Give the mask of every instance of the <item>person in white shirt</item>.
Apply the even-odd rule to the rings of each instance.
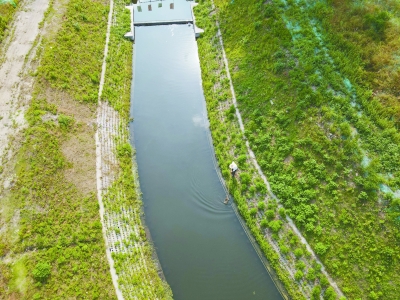
[[[234,177],[237,170],[238,170],[238,166],[234,163],[236,162],[232,162],[229,166],[231,173],[232,177]]]

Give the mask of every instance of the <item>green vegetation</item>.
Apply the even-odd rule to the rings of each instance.
[[[280,256],[273,248],[270,241],[264,237],[270,234],[281,250],[287,263],[293,265],[298,261],[304,261],[307,267],[303,268],[306,273],[314,261],[308,257],[296,258],[293,253],[295,249],[302,247],[285,222],[285,211],[282,207],[279,211],[276,202],[267,195],[267,188],[250,162],[243,137],[234,113],[235,111],[230,98],[229,80],[227,79],[222,58],[222,53],[217,34],[215,15],[212,10],[210,1],[203,1],[196,9],[196,19],[199,27],[205,29],[204,35],[198,39],[199,54],[202,72],[202,78],[213,140],[216,155],[229,190],[233,196],[237,207],[254,237],[271,265],[275,269],[276,275],[284,286],[281,290],[287,290],[292,299],[304,299],[308,298],[299,289],[294,277],[289,274],[280,262]],[[231,178],[228,166],[232,160],[240,162],[240,168],[235,180]],[[313,286],[318,285],[318,280],[310,283],[298,278],[307,289],[311,290]],[[320,268],[316,268],[315,277],[319,279],[324,278],[320,272]]]
[[[6,28],[7,29],[9,24],[11,21],[16,10],[16,8],[18,1],[10,1],[0,0],[0,44],[3,40],[5,35]]]
[[[69,0],[57,34],[45,40],[37,57],[39,65],[36,72],[33,98],[26,115],[28,126],[23,133],[23,144],[17,155],[17,177],[11,192],[7,195],[9,204],[5,222],[15,222],[18,228],[11,228],[0,236],[0,255],[9,259],[0,261],[0,295],[17,299],[66,299],[72,297],[90,299],[116,299],[115,291],[111,281],[99,214],[99,208],[96,195],[95,148],[94,134],[96,129],[90,123],[96,118],[97,100],[109,9],[108,2],[80,0]],[[119,119],[118,132],[116,136],[117,178],[102,197],[107,213],[105,220],[110,221],[115,214],[122,225],[133,229],[122,245],[112,245],[116,247],[124,247],[130,251],[113,253],[120,288],[126,299],[170,299],[172,294],[168,286],[159,277],[152,256],[152,249],[146,239],[146,234],[141,222],[141,199],[136,186],[137,176],[133,171],[132,154],[128,131],[132,61],[132,42],[122,38],[131,25],[125,1],[116,1],[111,32],[106,77],[102,98],[118,112]],[[108,228],[107,233],[120,234],[120,228]],[[47,15],[47,21],[53,16],[51,7]]]
[[[23,134],[23,144],[17,155],[16,179],[6,202],[15,212],[2,217],[3,221],[16,223],[17,229],[1,234],[2,254],[8,260],[1,260],[0,265],[2,275],[0,283],[0,294],[6,298],[21,299],[66,299],[72,297],[92,299],[115,299],[115,294],[106,258],[95,190],[95,172],[83,173],[85,180],[92,184],[88,190],[80,188],[66,175],[77,166],[67,159],[65,145],[74,138],[79,138],[83,141],[75,146],[84,163],[95,165],[94,151],[87,151],[86,146],[94,148],[94,129],[89,127],[82,118],[82,113],[89,119],[93,117],[95,97],[85,98],[83,94],[96,95],[98,90],[98,80],[101,69],[107,21],[108,4],[101,1],[71,0],[67,5],[58,33],[54,38],[43,42],[43,51],[39,53],[37,59],[40,65],[36,73],[33,96],[30,106],[25,115],[28,125]],[[12,261],[18,261],[18,268],[12,266]],[[87,101],[80,105],[77,101]],[[67,78],[65,74],[72,75]]]
[[[167,283],[158,276],[156,265],[152,257],[153,251],[147,240],[145,230],[141,222],[142,204],[138,187],[138,174],[133,172],[133,165],[132,156],[134,152],[129,142],[128,126],[130,121],[130,91],[132,76],[132,42],[123,38],[124,34],[130,30],[130,12],[124,7],[129,3],[123,0],[119,0],[114,3],[114,14],[115,24],[111,26],[111,31],[105,83],[102,95],[102,100],[108,102],[119,114],[119,132],[115,139],[119,169],[117,178],[103,197],[103,200],[107,213],[124,217],[118,219],[127,227],[139,231],[139,234],[132,233],[122,241],[123,247],[132,249],[132,251],[113,253],[113,257],[120,287],[125,299],[172,299],[172,292]],[[119,234],[119,228],[108,229]]]
[[[51,274],[51,268],[50,264],[43,262],[39,262],[35,267],[35,268],[32,272],[34,279],[40,282],[45,283]]]
[[[400,282],[399,256],[400,220],[399,192],[400,188],[399,79],[399,3],[394,1],[307,1],[215,0],[234,85],[248,140],[275,193],[286,208],[277,214],[277,206],[267,207],[262,226],[271,228],[282,252],[293,253],[297,259],[307,260],[308,253],[285,228],[282,233],[274,220],[284,221],[281,216],[288,215],[294,220],[345,294],[350,299],[396,299]],[[213,22],[215,18],[208,1],[200,1],[198,24],[207,31],[198,42],[202,64],[203,82],[216,154],[226,179],[230,177],[225,169],[229,162],[246,154],[246,149],[235,119],[234,110],[229,102],[230,95],[225,72],[220,66],[221,62]],[[256,176],[246,160],[239,165],[239,180],[230,180],[229,187],[246,222],[292,296],[296,288],[276,263],[276,254],[267,249],[265,240],[259,238],[258,219],[251,209],[258,206],[253,199],[266,191],[257,188]],[[334,290],[327,286],[327,281],[319,272],[318,266],[308,266],[294,277],[298,280],[303,277],[312,282],[315,273],[321,285],[314,285],[310,298],[337,299]]]

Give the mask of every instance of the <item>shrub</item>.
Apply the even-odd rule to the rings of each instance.
[[[297,262],[296,265],[295,265],[298,270],[302,270],[302,271],[304,270],[306,266],[304,262],[300,260],[300,261]]]
[[[260,21],[256,21],[255,23],[254,21],[254,26],[256,30],[260,28],[262,24],[262,22]]]
[[[247,157],[246,155],[241,155],[237,158],[239,166],[242,166],[246,163]]]
[[[34,279],[40,282],[46,282],[49,277],[51,273],[51,265],[45,262],[39,262],[35,267],[35,268],[32,272]]]
[[[260,201],[258,204],[258,208],[261,212],[262,211],[264,210],[266,206],[264,202]]]
[[[314,287],[311,293],[311,300],[320,300],[321,289],[322,288],[318,285]]]
[[[306,157],[305,153],[300,149],[298,148],[296,148],[293,153],[292,156],[293,156],[295,160],[299,161],[303,161]]]
[[[119,158],[125,157],[130,158],[131,158],[132,154],[132,149],[129,143],[125,143],[117,146],[117,153]]]
[[[40,294],[39,293],[35,293],[32,298],[34,299],[32,300],[40,300],[41,298]]]
[[[368,194],[364,191],[360,192],[360,193],[358,197],[358,200],[363,201],[369,200],[368,199]]]
[[[263,181],[258,180],[255,184],[256,188],[257,191],[262,194],[266,194],[267,188]]]
[[[315,252],[319,255],[321,255],[325,254],[328,248],[329,247],[324,244],[320,242],[318,242],[315,247]]]
[[[315,270],[319,272],[320,270],[321,272],[322,266],[322,265],[316,261],[315,262],[314,260],[312,265]]]
[[[304,253],[302,249],[300,248],[296,248],[298,249],[295,249],[293,253],[294,253],[295,257],[298,258],[302,257]]]
[[[282,207],[280,207],[278,211],[279,215],[283,218],[287,217],[286,216],[286,212],[284,208]]]
[[[241,183],[244,185],[248,185],[250,183],[251,179],[251,178],[250,174],[246,173],[241,173],[240,176]]]
[[[252,208],[252,210],[251,208],[249,212],[252,217],[254,217],[257,213],[258,209],[257,211],[257,208]]]
[[[324,295],[324,300],[335,300],[336,298],[336,293],[335,293],[333,288],[332,287],[328,287],[325,292]]]
[[[70,129],[70,128],[74,122],[74,119],[71,117],[61,114],[58,117],[58,121],[59,125],[63,130],[67,130]]]
[[[308,272],[306,276],[307,280],[312,281],[314,281],[316,279],[315,270],[316,269],[310,268],[309,267]]]
[[[250,196],[249,198],[253,197],[255,195],[256,189],[253,185],[248,189]]]
[[[365,18],[366,18],[365,24],[370,28],[376,33],[376,38],[378,38],[382,39],[384,34],[385,29],[388,27],[388,22],[390,19],[389,13],[385,11],[381,11],[381,12],[374,14],[367,14]]]
[[[274,220],[269,223],[269,226],[274,233],[278,233],[282,226],[282,221],[280,220]]]
[[[324,287],[328,285],[329,283],[328,279],[324,276],[322,275],[320,279],[320,283],[322,287]]]
[[[281,253],[285,255],[289,253],[290,250],[289,247],[288,247],[285,245],[281,245],[280,248]]]
[[[267,210],[265,214],[267,219],[271,220],[272,219],[275,217],[275,211],[273,210]]]
[[[297,281],[301,280],[302,279],[304,275],[302,271],[298,270],[295,274],[294,276]]]
[[[291,246],[294,246],[298,244],[299,240],[299,238],[297,236],[293,235],[290,240],[289,242]]]
[[[265,228],[268,227],[268,220],[264,219],[262,219],[261,224],[260,222],[261,227]]]
[[[368,296],[370,300],[371,299],[374,300],[378,300],[380,298],[381,292],[375,293],[377,292],[371,291]]]

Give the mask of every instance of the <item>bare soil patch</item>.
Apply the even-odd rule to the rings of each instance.
[[[9,36],[10,41],[5,41],[8,46],[4,53],[3,62],[0,68],[0,156],[3,154],[8,143],[9,136],[17,131],[23,123],[23,109],[29,99],[24,95],[32,85],[32,81],[27,81],[21,80],[29,67],[25,64],[27,55],[28,55],[39,33],[39,23],[41,22],[48,7],[49,0],[33,0],[25,4],[15,16],[15,20],[12,26],[13,34]]]

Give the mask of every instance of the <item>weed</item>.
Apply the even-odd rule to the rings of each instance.
[[[10,3],[4,3],[0,4],[0,43],[2,42],[5,36],[5,33],[7,29],[9,24],[12,20],[17,8],[16,8],[19,2],[20,1],[14,1],[15,5],[13,5]]]
[[[109,50],[107,60],[107,68],[104,87],[101,100],[108,102],[119,115],[118,133],[115,140],[116,146],[116,154],[118,162],[118,173],[117,178],[105,192],[103,200],[107,212],[124,216],[117,219],[124,223],[123,229],[131,233],[120,242],[116,242],[113,246],[122,249],[130,249],[127,251],[114,252],[113,257],[118,278],[118,282],[125,299],[172,299],[172,292],[168,285],[159,277],[157,268],[153,258],[153,251],[147,238],[142,221],[142,207],[138,179],[138,175],[135,171],[135,153],[130,144],[128,128],[130,121],[130,91],[132,75],[132,42],[123,38],[124,34],[130,30],[130,13],[125,7],[126,3],[122,0],[114,1],[115,8],[114,15],[117,23],[111,27]],[[120,227],[108,229],[118,235],[123,232]],[[113,219],[106,216],[106,222]]]
[[[397,53],[400,46],[398,36],[399,29],[398,22],[400,7],[395,1],[370,2],[334,1],[237,1],[215,0],[216,5],[239,107],[242,114],[247,137],[264,173],[269,179],[272,189],[285,207],[286,213],[293,219],[348,297],[353,299],[370,297],[370,287],[375,286],[373,292],[383,298],[396,298],[395,282],[400,282],[399,264],[386,265],[393,259],[382,254],[383,248],[399,252],[400,231],[396,220],[400,220],[400,210],[395,200],[386,196],[400,189],[400,163],[399,104],[394,99],[398,97],[399,77]],[[249,19],[262,23],[256,26]],[[211,130],[218,130],[216,125]]]
[[[15,288],[11,285],[4,292],[5,297],[29,299],[40,299],[79,297],[93,299],[114,299],[115,295],[106,259],[101,227],[98,227],[99,219],[97,198],[93,193],[85,194],[65,178],[65,171],[72,166],[62,152],[62,145],[81,126],[67,113],[62,114],[51,98],[62,90],[65,96],[79,101],[90,100],[97,94],[98,86],[92,82],[89,75],[100,74],[105,38],[107,4],[100,1],[72,0],[68,3],[59,31],[53,39],[43,41],[43,50],[33,89],[33,98],[25,115],[28,126],[23,132],[23,143],[17,154],[16,181],[10,192],[10,203],[18,203],[17,207],[20,211],[18,239],[8,244],[8,249],[2,249],[13,258],[24,256],[23,264],[24,278]],[[1,260],[0,267],[3,276],[1,280],[6,284],[12,281],[11,266]],[[58,126],[41,118],[46,115],[58,115]],[[86,21],[78,17],[77,8],[87,16]],[[77,31],[70,25],[74,22],[78,23],[81,30]],[[86,175],[95,177],[94,171]]]

